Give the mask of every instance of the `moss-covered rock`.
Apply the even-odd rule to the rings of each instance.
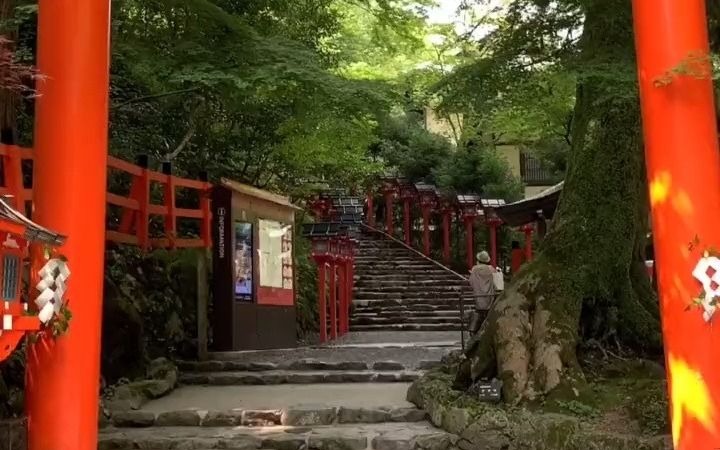
[[[672,448],[664,436],[648,437],[635,435],[621,430],[608,431],[597,421],[589,420],[588,417],[529,410],[525,408],[506,408],[482,403],[459,391],[451,389],[452,376],[437,370],[430,372],[412,384],[407,397],[409,401],[426,410],[435,424],[460,437],[457,447],[463,450],[505,450],[514,448],[532,450],[661,450]]]

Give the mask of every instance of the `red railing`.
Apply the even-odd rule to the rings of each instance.
[[[211,186],[209,182],[176,177],[171,174],[169,168],[162,173],[110,156],[108,156],[108,175],[119,172],[131,176],[130,191],[128,196],[107,192],[107,204],[121,208],[118,230],[107,229],[106,236],[109,241],[138,246],[144,249],[155,248],[209,248],[211,244],[211,225],[210,190]],[[4,185],[0,187],[0,195],[11,195],[16,198],[15,205],[20,211],[25,212],[25,202],[32,201],[32,189],[24,188],[22,167],[24,160],[33,160],[32,149],[9,145],[0,145],[0,156],[3,162]],[[177,187],[198,191],[199,203],[198,208],[177,208]],[[199,237],[179,237],[177,231],[178,219],[194,219],[199,221]],[[162,216],[164,232],[162,237],[152,237],[150,231],[151,219],[155,216]],[[162,188],[162,204],[154,204],[151,195],[156,184]]]

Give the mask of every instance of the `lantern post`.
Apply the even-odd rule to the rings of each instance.
[[[707,27],[705,0],[632,0],[633,7],[639,83],[655,251],[669,392],[673,440],[675,450],[720,449],[720,345],[720,330],[715,302],[718,296],[720,262],[715,255],[705,255],[713,248],[720,248],[720,157]]]
[[[441,211],[442,215],[443,248],[443,260],[444,264],[449,265],[451,261],[451,226],[453,214],[455,211],[454,205],[445,198],[442,203],[442,207]]]
[[[374,197],[374,191],[369,190],[367,194],[366,200],[367,208],[367,216],[366,220],[368,225],[371,227],[375,227],[375,220]]]
[[[346,316],[347,284],[346,269],[347,267],[345,257],[346,240],[343,236],[338,239],[338,252],[336,256],[336,262],[338,274],[338,329],[339,327],[338,335],[341,336],[345,334],[346,330]]]
[[[395,184],[392,180],[388,179],[383,182],[383,193],[385,201],[385,223],[386,233],[392,236],[394,235],[394,224],[393,220],[394,212],[394,200],[397,195],[397,188]]]
[[[465,226],[466,242],[466,262],[468,270],[472,270],[475,261],[474,248],[474,225],[475,221],[480,214],[479,208],[480,202],[480,197],[473,195],[458,195],[458,203],[460,204],[462,217]]]
[[[412,217],[411,202],[416,198],[417,194],[415,191],[414,186],[406,183],[401,186],[400,193],[401,198],[403,201],[403,227],[404,241],[406,245],[410,246],[412,245],[411,232]]]
[[[334,237],[329,239],[329,252],[328,265],[330,277],[329,282],[330,300],[329,314],[330,312],[330,339],[333,340],[337,339],[337,300],[337,267],[336,263],[338,251],[338,238]]]
[[[316,237],[312,239],[312,257],[316,263],[318,274],[318,284],[317,288],[318,296],[318,305],[320,332],[320,342],[323,343],[327,342],[327,318],[326,285],[327,263],[329,256],[329,241],[325,238],[318,238]]]
[[[40,0],[38,8],[37,66],[44,79],[38,81],[35,112],[33,220],[68,236],[67,242],[59,251],[70,261],[73,268],[73,282],[67,293],[73,318],[67,334],[54,341],[44,339],[28,349],[26,377],[26,406],[28,417],[28,449],[33,450],[93,450],[97,449],[101,334],[105,237],[110,39],[110,0]],[[35,270],[42,258],[38,251],[35,260]]]
[[[497,267],[498,254],[497,235],[498,229],[502,222],[500,219],[493,214],[492,216],[488,218],[487,223],[489,231],[489,239],[491,263],[491,267]]]
[[[430,218],[431,210],[436,206],[438,198],[437,192],[435,186],[422,183],[419,183],[414,185],[420,196],[420,202],[422,214],[423,226],[423,252],[426,256],[430,256],[431,251],[430,238]]]

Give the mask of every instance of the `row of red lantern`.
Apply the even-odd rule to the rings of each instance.
[[[349,332],[350,311],[354,281],[354,260],[356,252],[357,241],[345,236],[319,237],[312,238],[312,257],[318,266],[318,304],[320,335],[320,343],[328,342],[328,336],[332,341]],[[329,289],[329,299],[327,295]]]

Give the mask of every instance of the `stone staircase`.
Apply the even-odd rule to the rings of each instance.
[[[361,338],[359,344],[247,352],[233,352],[213,354],[210,361],[189,361],[179,363],[181,386],[169,395],[146,403],[137,410],[115,410],[100,431],[98,450],[208,450],[215,449],[258,450],[452,450],[458,437],[432,426],[426,412],[405,400],[409,382],[424,370],[438,365],[442,357],[454,348],[444,345],[412,344],[365,344],[365,338],[351,335],[345,338]]]
[[[460,331],[459,297],[462,294],[467,300],[472,291],[467,281],[457,274],[445,269],[411,250],[379,233],[365,230],[360,239],[355,268],[355,282],[353,307],[351,315],[351,331]],[[466,299],[466,316],[470,307]]]

